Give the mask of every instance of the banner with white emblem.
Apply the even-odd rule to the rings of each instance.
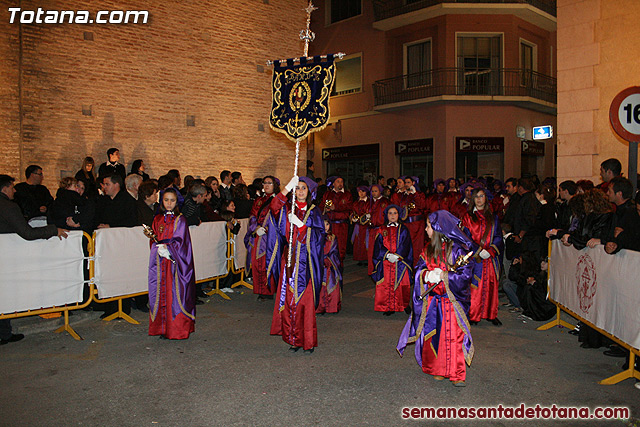
[[[557,240],[553,242],[550,260],[549,298],[567,308],[594,325],[636,348],[640,348],[640,287],[637,282],[640,275],[640,252],[621,250],[616,256],[605,253],[602,244],[593,249],[577,250],[573,247],[566,247]]]

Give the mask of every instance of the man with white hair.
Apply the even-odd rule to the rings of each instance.
[[[137,174],[129,174],[125,179],[125,186],[128,193],[136,200],[138,199],[138,189],[143,180],[141,176]]]

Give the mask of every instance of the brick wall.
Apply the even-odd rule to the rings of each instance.
[[[218,175],[222,169],[241,170],[246,180],[272,172],[286,180],[292,174],[294,145],[283,136],[270,130],[268,123],[271,69],[265,65],[265,60],[299,56],[303,50],[298,34],[305,24],[305,0],[283,0],[268,2],[261,0],[236,0],[228,2],[164,1],[139,0],[128,2],[97,0],[88,5],[83,1],[39,1],[25,0],[17,3],[24,10],[89,10],[93,17],[98,10],[149,10],[149,23],[124,25],[36,24],[10,24],[7,8],[0,10],[0,135],[4,150],[0,160],[0,173],[9,173],[24,179],[22,170],[29,164],[35,163],[45,167],[45,183],[53,192],[60,176],[75,173],[86,155],[92,155],[98,164],[104,162],[108,147],[118,147],[128,172],[133,159],[143,158],[150,176],[157,177],[176,167],[185,175]],[[187,116],[195,116],[195,127],[187,126]],[[91,108],[91,115],[83,115],[83,106]]]

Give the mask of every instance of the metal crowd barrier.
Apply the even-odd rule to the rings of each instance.
[[[66,304],[59,306],[54,306],[43,308],[30,309],[9,313],[0,313],[0,319],[13,319],[17,318],[55,313],[62,313],[64,320],[64,324],[54,331],[55,333],[68,332],[75,340],[82,340],[81,336],[75,332],[69,323],[69,312],[73,310],[83,309],[91,303],[95,288],[93,280],[94,274],[94,261],[93,257],[94,251],[93,239],[87,233],[83,233],[83,238],[86,242],[88,251],[89,281],[85,281],[83,276],[82,281],[83,292],[85,282],[89,284],[89,292],[87,300],[72,304]]]
[[[629,351],[629,361],[627,369],[615,375],[599,381],[600,385],[613,385],[626,379],[633,378],[640,380],[640,372],[635,369],[635,361],[637,356],[640,357],[640,350],[622,339],[616,336],[611,332],[597,326],[591,321],[576,313],[577,311],[569,301],[557,301],[552,298],[551,293],[551,269],[555,263],[562,267],[567,268],[566,264],[556,260],[558,251],[552,251],[553,241],[549,241],[549,266],[547,271],[548,283],[548,298],[552,303],[556,305],[556,317],[551,321],[537,328],[537,330],[543,331],[557,326],[561,326],[573,330],[575,326],[561,319],[561,312],[563,311],[612,340],[620,346]],[[596,277],[595,270],[592,276],[589,269],[593,268],[593,261],[590,262],[587,258],[589,251],[587,248],[579,259],[587,270],[580,277],[576,277],[576,282],[583,279],[587,282],[594,281],[592,284],[584,283],[585,290],[590,285],[594,286]],[[615,301],[610,309],[613,313],[617,313],[618,307]],[[576,271],[582,266],[575,265]],[[630,279],[633,281],[638,277],[636,276]],[[615,257],[610,254],[605,257]],[[602,251],[601,246],[596,249]],[[610,286],[614,283],[605,283]],[[557,249],[562,249],[559,245]],[[576,250],[573,248],[566,248],[568,249]],[[567,307],[571,304],[572,308]],[[634,265],[638,265],[637,261]],[[577,286],[582,285],[578,283]]]
[[[119,318],[123,319],[132,324],[140,324],[122,310],[122,303],[124,299],[147,294],[149,291],[127,292],[100,298],[99,293],[100,283],[96,281],[96,263],[100,264],[100,257],[96,258],[96,238],[101,238],[94,233],[93,237],[83,232],[83,236],[86,241],[88,250],[88,257],[82,257],[88,260],[89,280],[82,280],[83,290],[85,282],[89,284],[89,295],[86,301],[65,305],[19,311],[8,313],[0,313],[0,319],[8,319],[54,313],[61,313],[64,317],[64,324],[54,332],[58,333],[66,331],[77,340],[82,340],[81,336],[75,332],[69,323],[69,311],[81,309],[89,306],[92,302],[97,303],[117,302],[117,311],[102,320],[109,321]],[[243,238],[246,231],[248,220],[240,220],[242,233],[237,236],[232,235],[225,225],[226,233],[225,254],[219,254],[220,259],[224,257],[227,271],[225,274],[198,279],[196,283],[215,281],[215,287],[207,294],[211,296],[218,295],[229,301],[229,296],[220,290],[220,280],[231,274],[240,274],[240,280],[232,284],[232,288],[243,286],[253,289],[251,285],[244,280],[245,274],[245,268],[236,268],[235,261],[237,252],[236,245],[243,244]],[[141,231],[135,228],[130,229],[112,229],[131,234],[132,238]],[[144,269],[148,269],[148,254],[147,254]],[[197,232],[198,227],[190,228],[191,232]],[[148,284],[145,278],[144,287]],[[217,258],[212,254],[212,259]]]

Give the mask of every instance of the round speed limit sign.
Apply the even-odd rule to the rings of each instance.
[[[640,87],[630,87],[620,92],[614,99],[611,104],[609,113],[612,126],[617,134],[624,139],[630,142],[640,142]]]

